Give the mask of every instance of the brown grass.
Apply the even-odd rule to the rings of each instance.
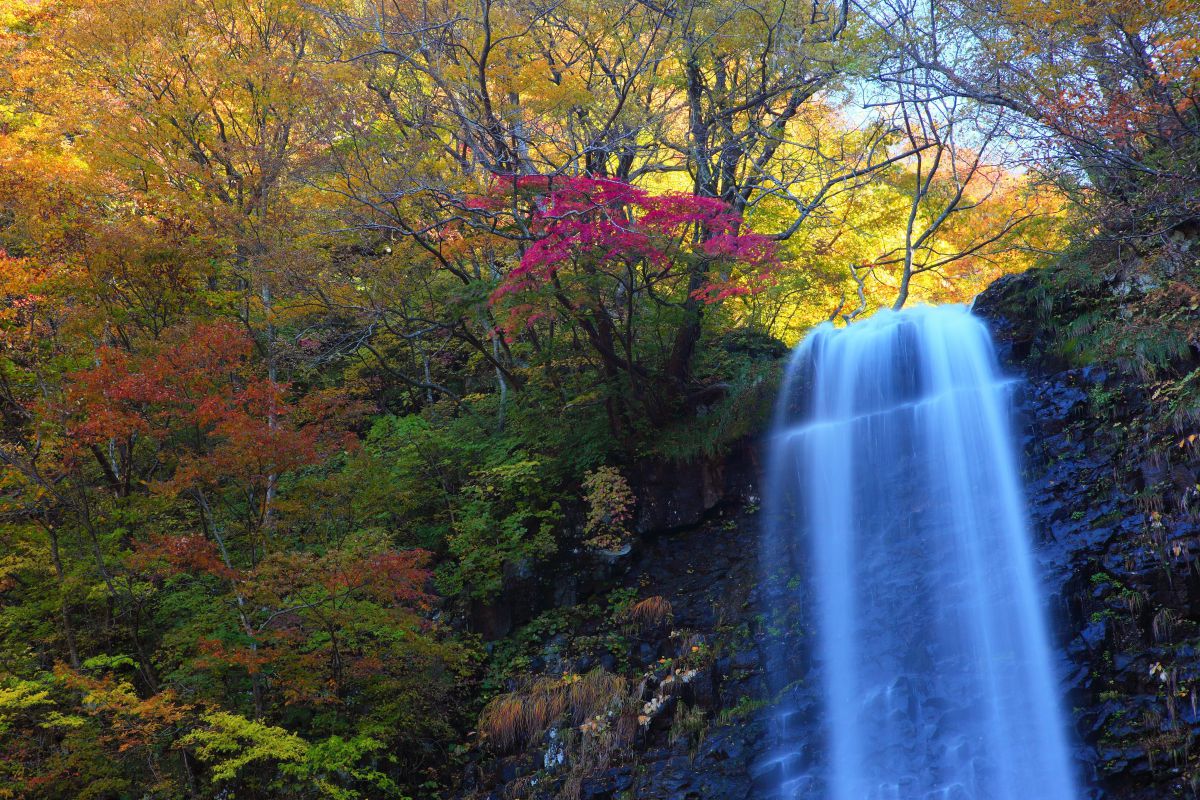
[[[623,680],[621,694],[610,697],[598,713],[611,712],[610,724],[589,730],[581,736],[571,755],[571,766],[557,800],[579,800],[584,777],[608,768],[614,755],[631,745],[638,732],[637,714],[641,704],[639,694],[628,692]],[[609,688],[616,688],[615,682]]]
[[[1166,641],[1171,638],[1174,630],[1175,618],[1173,612],[1168,608],[1163,608],[1155,614],[1152,623],[1152,632],[1155,641],[1160,643]]]
[[[573,724],[580,725],[587,720],[602,713],[624,696],[628,690],[628,684],[624,678],[605,671],[601,668],[596,668],[571,683],[568,690],[568,701],[573,715]]]
[[[523,798],[532,796],[533,792],[536,787],[536,782],[533,776],[523,776],[517,778],[506,786],[503,793],[505,800],[523,800]]]
[[[493,748],[500,752],[513,752],[523,748],[543,734],[555,720],[563,716],[568,707],[568,696],[567,687],[562,680],[554,678],[538,678],[527,689],[497,696],[484,708],[479,721],[479,730],[487,739]]]
[[[628,693],[628,682],[623,678],[598,668],[584,675],[565,678],[540,677],[521,690],[497,696],[484,709],[479,720],[479,730],[494,750],[503,753],[518,752],[542,737],[555,722],[569,715],[573,725],[577,726],[618,704]]]
[[[564,730],[563,744],[567,748],[569,766],[557,796],[561,800],[578,800],[584,777],[606,768],[615,754],[632,743],[638,732],[638,711],[641,706],[641,686],[633,690],[625,678],[598,668],[582,675],[538,678],[519,690],[496,697],[484,708],[479,721],[479,729],[483,738],[494,751],[505,753],[517,752],[540,740],[553,725],[568,718],[577,729]],[[532,789],[532,785],[519,782],[509,787],[505,800],[518,800]]]
[[[656,630],[671,623],[673,619],[673,609],[671,603],[662,596],[651,596],[640,601],[631,606],[627,613],[630,623],[640,632],[646,632]]]

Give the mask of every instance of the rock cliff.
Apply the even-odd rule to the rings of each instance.
[[[773,580],[802,581],[779,565],[760,563],[758,524],[760,445],[749,440],[721,459],[689,464],[645,464],[640,472],[639,540],[631,555],[588,567],[586,555],[555,576],[556,608],[541,613],[497,645],[497,663],[509,660],[496,679],[518,699],[539,676],[559,681],[599,670],[623,677],[610,698],[577,712],[571,722],[534,726],[525,741],[502,748],[485,732],[465,780],[468,796],[482,798],[547,798],[572,795],[589,800],[767,800],[781,778],[802,774],[821,746],[814,675],[781,690],[768,680],[772,658],[808,665],[810,637],[804,607],[772,607],[767,588]],[[1200,447],[1187,439],[1172,449],[1142,421],[1164,409],[1153,388],[1134,374],[1094,365],[1075,366],[1057,354],[1039,306],[1042,277],[1032,273],[1004,278],[979,297],[974,308],[993,328],[1004,363],[1021,382],[1014,396],[1022,435],[1028,500],[1075,733],[1076,754],[1089,799],[1195,798],[1200,787],[1200,765],[1192,743],[1200,727],[1200,529],[1194,512],[1200,504]],[[770,758],[782,740],[793,743],[798,755],[783,761]],[[785,697],[796,711],[781,719],[770,711]],[[653,599],[657,613],[640,620],[638,607]]]

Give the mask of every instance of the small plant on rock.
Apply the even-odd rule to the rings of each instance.
[[[635,503],[633,492],[625,478],[615,468],[604,466],[589,472],[584,479],[585,498],[589,508],[585,526],[586,544],[597,549],[613,551],[621,550],[629,541],[629,524],[632,520]]]
[[[690,757],[694,759],[696,754],[703,742],[708,730],[708,722],[705,717],[703,710],[694,706],[688,706],[683,703],[678,703],[674,715],[670,732],[669,740],[672,745],[683,744],[687,746]]]

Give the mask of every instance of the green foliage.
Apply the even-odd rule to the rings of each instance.
[[[533,455],[515,432],[498,435],[478,417],[426,417],[414,416],[376,418],[362,452],[348,468],[356,477],[354,502],[376,524],[406,532],[416,544],[443,552],[449,557],[438,570],[438,587],[450,594],[466,593],[479,598],[492,598],[501,590],[505,569],[527,570],[557,549],[555,532],[561,521],[561,508],[554,491],[561,466],[553,457]]]
[[[1121,244],[1100,236],[1084,239],[1053,262],[1038,278],[1031,290],[1057,353],[1071,363],[1105,362],[1116,365],[1148,381],[1167,373],[1188,360],[1200,298],[1193,287],[1200,283],[1200,262],[1191,250],[1191,240],[1181,235],[1148,240],[1139,256],[1128,258]]]
[[[736,335],[705,346],[698,355],[698,370],[710,388],[692,416],[685,416],[656,431],[649,432],[644,450],[650,455],[685,461],[698,457],[718,455],[730,444],[764,429],[774,402],[782,364],[781,354],[786,351],[778,341],[739,330]]]
[[[129,668],[130,669],[135,668],[136,664],[132,658],[126,655],[117,655],[101,654],[88,658],[82,662],[81,667],[86,671],[95,671],[116,670]]]
[[[670,731],[669,740],[673,745],[678,744],[684,745],[694,757],[705,737],[708,729],[708,722],[702,709],[679,702],[676,707]]]
[[[212,712],[201,715],[199,726],[180,741],[193,749],[197,758],[209,767],[214,781],[239,787],[246,795],[270,787],[281,789],[290,797],[327,798],[331,800],[357,800],[361,798],[389,798],[405,800],[406,794],[386,773],[377,768],[380,761],[386,761],[387,743],[362,733],[348,739],[336,735],[314,743],[307,742],[282,728],[266,725],[228,712]],[[239,790],[235,787],[232,792],[235,797]]]
[[[49,688],[42,683],[14,678],[10,678],[0,685],[0,734],[5,733],[13,728],[17,716],[27,714],[34,710],[52,706],[53,702]]]
[[[309,749],[302,739],[282,728],[266,725],[231,713],[218,711],[201,715],[202,726],[182,739],[181,743],[194,748],[198,758],[211,768],[214,780],[219,782],[234,781],[251,767],[271,777],[279,765],[288,762],[304,762]]]
[[[556,550],[555,531],[560,520],[560,505],[542,494],[545,486],[540,480],[539,461],[520,458],[519,452],[516,457],[491,467],[475,470],[462,488],[458,506],[458,515],[448,539],[448,547],[453,559],[439,575],[439,586],[450,593],[466,592],[472,596],[487,599],[495,597],[502,587],[505,567],[510,567],[519,572],[528,572],[536,562]]]
[[[627,526],[632,519],[635,506],[635,498],[627,481],[615,468],[604,466],[585,474],[583,485],[588,511],[585,523],[585,533],[589,536],[588,543],[595,547],[614,550],[624,544],[628,536]]]
[[[586,602],[545,611],[501,641],[494,643],[488,663],[488,670],[481,684],[484,696],[491,696],[512,680],[528,671],[534,658],[546,657],[568,659],[584,655],[593,656],[605,652],[613,654],[621,665],[626,662],[630,648],[628,626],[629,612],[638,600],[638,588],[615,588],[605,595],[591,598]]]
[[[767,701],[759,699],[755,699],[748,695],[742,695],[735,704],[722,710],[716,719],[716,725],[729,725],[747,719],[769,705]]]
[[[361,798],[390,798],[405,800],[405,796],[398,785],[385,773],[373,766],[383,756],[387,746],[384,742],[365,735],[358,735],[348,740],[337,735],[308,746],[303,761],[285,761],[280,763],[280,772],[293,781],[292,785],[313,787],[320,796],[336,800],[357,800]]]

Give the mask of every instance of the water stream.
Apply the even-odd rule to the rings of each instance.
[[[766,497],[765,557],[771,567],[799,570],[816,633],[814,656],[821,700],[815,726],[821,740],[804,755],[783,745],[769,797],[833,800],[1075,800],[1077,796],[1039,580],[1036,572],[1011,423],[1011,382],[1002,375],[984,324],[959,305],[884,312],[843,329],[822,325],[798,347],[789,366],[775,420]]]

